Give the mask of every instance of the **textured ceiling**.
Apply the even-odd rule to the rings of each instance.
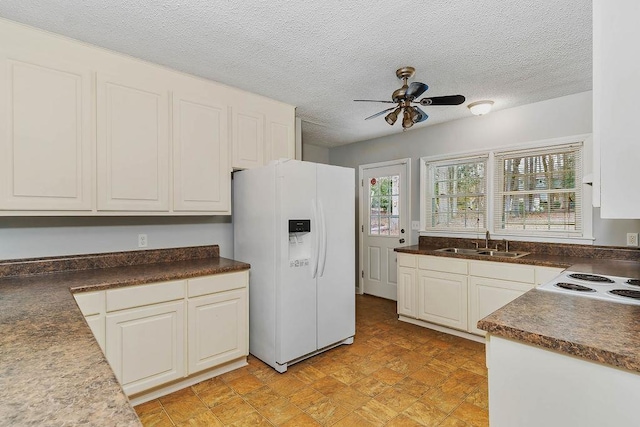
[[[429,85],[427,96],[461,94],[467,97],[465,105],[444,107],[423,107],[431,118],[414,128],[469,116],[466,104],[481,99],[495,100],[494,109],[507,108],[591,89],[591,0],[547,0],[529,1],[479,0],[383,1],[373,0],[269,1],[153,0],[1,0],[0,16],[260,94],[297,106],[297,116],[303,120],[303,142],[330,147],[400,132],[401,125],[390,126],[380,117],[364,122],[364,118],[386,108],[390,104],[356,103],[352,99],[390,99],[391,93],[401,85],[394,75],[397,68],[409,65],[417,68],[415,79]]]

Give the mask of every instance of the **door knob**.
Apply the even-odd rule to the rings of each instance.
[[[405,231],[406,230],[402,229],[400,230],[403,235],[405,232]]]
[[[399,239],[399,243],[405,243],[405,239],[404,238],[400,238],[402,239]]]

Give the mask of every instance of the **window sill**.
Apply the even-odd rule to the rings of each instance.
[[[505,239],[511,241],[543,242],[548,243],[561,243],[572,244],[593,245],[595,238],[582,236],[578,237],[556,236],[535,236],[520,234],[511,234],[498,233],[494,234],[490,234],[490,240],[501,240]],[[455,231],[437,231],[431,230],[429,231],[421,230],[418,236],[439,237],[462,238],[478,240],[484,240],[485,236],[486,230],[480,230],[471,232]]]

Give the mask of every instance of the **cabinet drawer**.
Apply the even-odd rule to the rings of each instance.
[[[482,277],[499,279],[527,283],[535,283],[535,266],[523,265],[482,261],[480,262],[469,262],[469,275]]]
[[[416,256],[414,255],[410,255],[399,253],[397,257],[398,266],[405,267],[415,268],[416,266]]]
[[[105,291],[98,291],[94,292],[78,293],[73,295],[81,311],[84,316],[88,316],[97,314],[104,313],[105,309]]]
[[[107,312],[114,311],[171,301],[185,298],[185,281],[175,281],[135,286],[111,290],[106,291],[106,304]]]
[[[442,257],[428,256],[420,256],[418,259],[418,268],[420,269],[437,271],[460,274],[467,274],[468,270],[467,266],[468,262],[464,260],[454,259]]]
[[[232,273],[220,274],[190,279],[188,281],[188,297],[193,297],[231,290],[246,287],[248,283],[248,271],[241,271]]]

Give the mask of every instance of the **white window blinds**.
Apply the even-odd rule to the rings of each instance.
[[[488,156],[478,156],[434,162],[425,164],[427,168],[425,187],[427,190],[423,196],[425,200],[425,224],[427,229],[440,230],[453,230],[482,231],[486,229],[487,208],[486,197],[486,180],[485,176]]]
[[[495,233],[539,235],[552,235],[572,237],[582,234],[582,143],[571,144],[540,149],[499,152],[495,154],[494,193],[494,229]]]

